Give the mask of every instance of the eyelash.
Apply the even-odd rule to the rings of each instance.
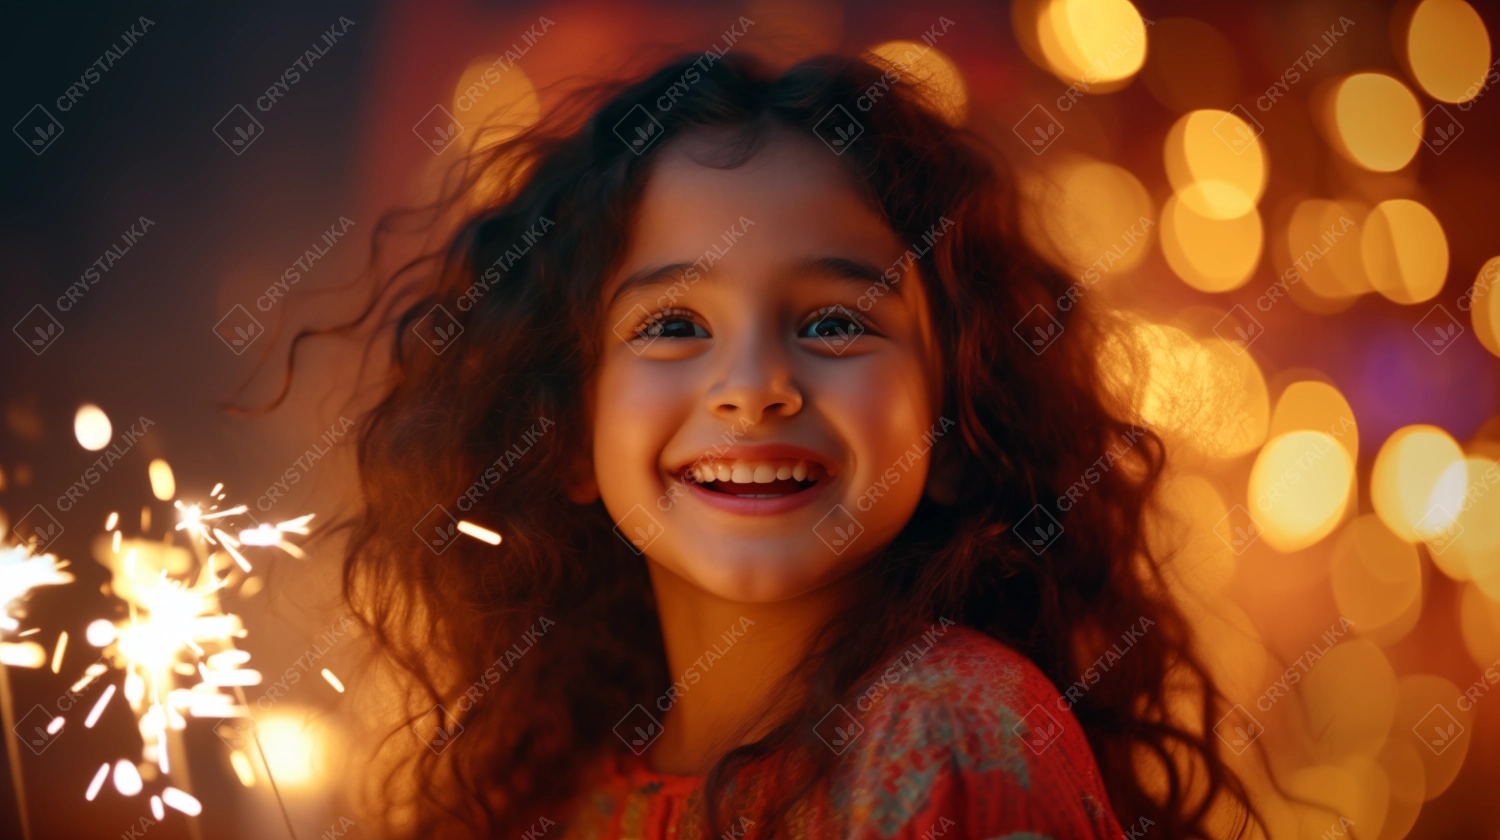
[[[841,305],[836,304],[822,307],[801,322],[797,330],[797,338],[807,338],[820,337],[815,335],[810,336],[804,335],[805,331],[824,320],[830,314],[837,313],[841,318],[857,326],[860,332],[874,332],[874,324],[869,317],[853,311]],[[708,332],[695,313],[687,310],[673,308],[665,310],[654,316],[649,316],[634,328],[633,333],[643,337],[651,335],[648,331],[654,325],[660,325],[664,332],[666,324],[675,321],[689,321],[698,331]],[[659,331],[656,337],[685,338],[689,336],[662,336]],[[693,338],[710,337],[694,335]]]
[[[649,329],[654,325],[659,325],[665,330],[665,325],[673,321],[688,321],[706,334],[707,330],[697,319],[696,315],[689,310],[675,309],[666,309],[656,315],[649,316],[635,327],[633,334],[643,337],[650,337]],[[666,336],[670,338],[683,338],[686,336]],[[662,337],[659,332],[656,337]],[[694,338],[700,337],[694,334]]]
[[[802,325],[798,329],[798,337],[821,337],[819,336],[804,336],[802,332],[819,323],[827,316],[832,313],[836,313],[843,319],[857,326],[860,333],[873,332],[873,323],[868,317],[841,305],[836,304],[821,308],[809,318],[803,321]]]

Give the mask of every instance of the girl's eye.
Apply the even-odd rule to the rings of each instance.
[[[869,330],[860,316],[839,305],[822,308],[810,318],[798,332],[798,338],[822,338],[836,341],[849,340]]]
[[[641,323],[636,329],[636,334],[644,338],[707,338],[711,337],[705,328],[696,321],[691,313],[680,310],[668,310]]]

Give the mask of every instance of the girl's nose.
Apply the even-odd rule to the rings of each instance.
[[[785,358],[767,343],[757,343],[736,348],[737,358],[731,363],[722,380],[708,391],[707,408],[714,415],[729,422],[743,418],[757,424],[767,417],[791,417],[803,407],[803,395],[793,381]]]

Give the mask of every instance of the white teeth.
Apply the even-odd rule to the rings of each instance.
[[[765,461],[752,461],[738,460],[731,462],[720,461],[691,465],[685,474],[699,483],[723,482],[737,484],[765,484],[775,481],[792,479],[799,481],[826,476],[828,471],[820,468],[815,462],[810,464],[807,460],[773,459]]]

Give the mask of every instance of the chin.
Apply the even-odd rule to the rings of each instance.
[[[817,552],[828,554],[827,548],[820,545],[803,547],[801,551],[782,546],[766,546],[756,550],[748,550],[748,546],[741,546],[726,552],[715,551],[716,561],[708,564],[699,559],[686,563],[666,562],[662,564],[701,589],[726,600],[747,603],[773,603],[790,599],[817,588],[832,579],[833,568],[817,568],[809,559]]]

